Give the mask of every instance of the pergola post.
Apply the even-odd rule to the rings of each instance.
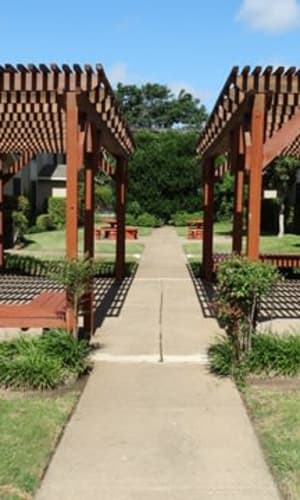
[[[0,269],[4,267],[4,212],[3,214],[4,208],[3,206],[4,202],[4,184],[3,179],[2,164],[2,160],[0,160]]]
[[[203,233],[202,259],[203,269],[203,275],[207,280],[211,280],[213,271],[213,228],[214,206],[214,178],[215,174],[214,167],[214,157],[209,157],[204,161],[203,168],[203,178],[204,200],[204,210]]]
[[[259,243],[260,231],[261,209],[262,172],[263,162],[264,131],[265,129],[265,105],[266,99],[265,94],[260,93],[255,95],[252,111],[251,122],[251,146],[249,162],[250,169],[249,178],[248,222],[247,237],[247,257],[253,260],[259,260]]]
[[[126,197],[127,159],[121,157],[117,157],[116,182],[116,191],[117,197],[116,204],[117,226],[116,256],[116,270],[115,272],[117,280],[123,280],[125,273],[125,215]]]
[[[94,257],[94,209],[95,211],[94,202],[94,180],[96,168],[97,152],[95,151],[92,153],[86,153],[84,162],[85,166],[84,175],[84,194],[85,192],[84,201],[84,255],[93,261]],[[84,298],[84,330],[90,337],[94,330],[94,309],[93,304],[94,300],[93,283],[91,283],[91,288]]]
[[[68,259],[76,259],[78,252],[78,170],[80,161],[81,153],[79,149],[78,110],[75,92],[67,92],[66,97],[66,148],[67,170],[67,183],[66,218],[66,251]]]
[[[231,165],[235,178],[234,189],[233,223],[233,232],[232,249],[233,253],[242,254],[243,219],[244,186],[245,178],[245,160],[243,138],[243,128],[236,128],[233,132],[231,138]]]

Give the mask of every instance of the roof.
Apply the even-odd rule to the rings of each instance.
[[[233,67],[218,98],[206,125],[200,136],[197,148],[197,152],[204,157],[226,153],[229,149],[230,133],[238,124],[243,124],[244,132],[249,131],[249,116],[255,94],[262,93],[266,94],[265,124],[264,139],[266,146],[273,139],[272,146],[274,151],[276,137],[276,151],[277,157],[281,154],[300,157],[300,69],[295,67],[279,67],[274,69],[271,65],[265,68],[256,67],[252,70],[248,65],[243,68]],[[265,160],[266,165],[272,156],[270,155]]]
[[[134,141],[125,119],[122,115],[112,89],[101,65],[92,66],[87,64],[82,67],[78,63],[71,66],[64,64],[60,67],[56,64],[47,65],[43,64],[25,66],[21,64],[14,65],[6,64],[0,67],[0,153],[17,152],[17,153],[32,152],[36,153],[43,152],[62,153],[66,151],[65,136],[66,124],[65,97],[67,92],[75,92],[79,113],[95,123],[101,134],[101,139],[103,146],[114,154],[128,155],[134,151]]]

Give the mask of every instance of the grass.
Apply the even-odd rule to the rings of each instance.
[[[298,383],[298,389],[287,389],[275,387],[266,387],[254,385],[250,385],[246,390],[244,394],[245,401],[265,453],[266,458],[272,470],[281,491],[284,499],[289,500],[296,500],[300,498],[300,388]]]
[[[33,396],[20,395],[11,393],[0,395],[0,496],[1,500],[31,500],[37,489],[44,470],[47,465],[59,437],[79,397],[79,391],[74,390],[62,395],[51,397],[37,395]]]
[[[260,252],[263,253],[300,253],[300,236],[292,234],[285,234],[282,238],[278,238],[278,236],[266,236],[264,235],[260,237]],[[187,243],[183,245],[184,251],[185,253],[195,257],[200,254],[202,246],[202,241],[194,242]],[[214,245],[214,252],[230,252],[232,245],[231,238],[229,238],[228,241],[221,241],[215,240]]]
[[[48,255],[63,254],[65,250],[65,230],[57,230],[55,231],[50,231],[32,234],[27,235],[28,244],[22,251],[22,253],[30,253],[31,251],[40,252],[44,252]],[[96,253],[103,254],[115,254],[116,243],[112,241],[96,240]],[[135,241],[126,241],[126,255],[141,254],[144,248],[144,245]],[[83,251],[83,230],[79,229],[79,250]],[[142,229],[148,229],[147,227]]]

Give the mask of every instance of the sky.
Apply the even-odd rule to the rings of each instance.
[[[79,63],[102,64],[113,85],[119,82],[140,84],[148,82],[167,84],[175,94],[183,88],[201,99],[210,111],[232,66],[280,65],[300,67],[300,0],[182,0],[152,0],[148,1],[136,0],[79,0],[38,0],[3,1],[1,8],[1,58],[0,63]]]

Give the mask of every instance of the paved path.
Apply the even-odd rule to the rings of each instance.
[[[162,228],[154,232],[147,242],[140,266],[119,318],[107,318],[95,338],[102,346],[97,356],[98,361],[49,468],[37,497],[38,500],[230,500],[279,500],[278,494],[264,461],[253,430],[237,390],[229,380],[219,380],[209,374],[203,362],[207,345],[218,331],[215,321],[203,317],[186,267],[180,241],[172,228]],[[164,363],[157,362],[162,355]]]

